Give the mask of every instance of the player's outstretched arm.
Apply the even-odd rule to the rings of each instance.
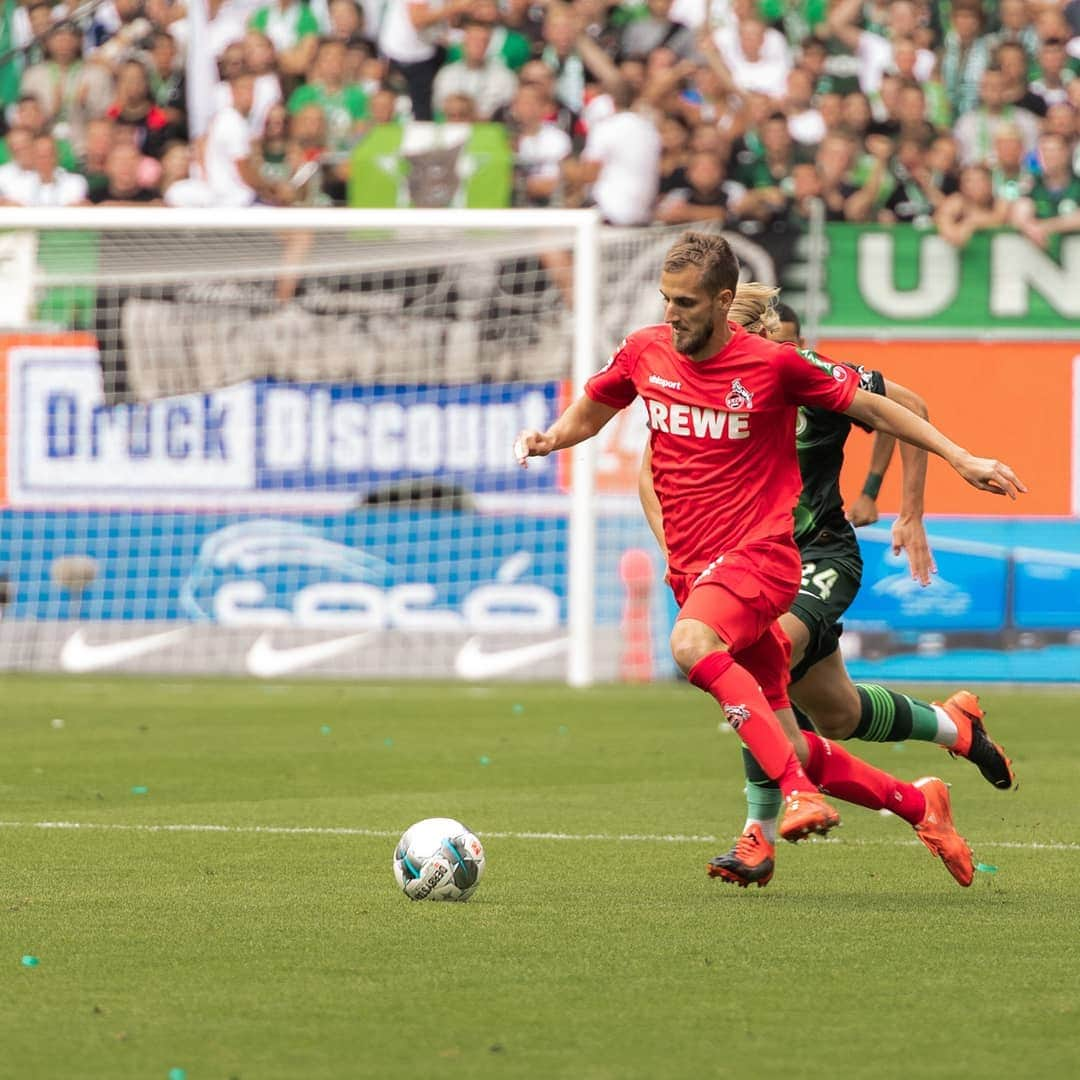
[[[513,450],[516,460],[523,468],[527,468],[527,458],[546,456],[552,452],[571,447],[597,434],[602,428],[619,410],[596,401],[586,395],[582,395],[565,410],[545,432],[522,430],[515,440]]]
[[[871,427],[887,433],[941,457],[971,485],[981,490],[1015,499],[1017,494],[1028,490],[1009,466],[993,459],[976,457],[950,440],[934,426],[896,402],[860,389],[845,413]]]
[[[892,528],[893,553],[906,552],[913,578],[925,586],[930,584],[931,576],[937,569],[930,550],[923,522],[927,452],[906,442],[900,442],[900,451],[903,478],[900,513]],[[925,420],[930,419],[926,403],[917,393],[899,384],[885,380],[886,396]]]
[[[651,445],[647,444],[643,455],[638,481],[639,496],[646,519],[663,554],[667,559],[667,550],[663,532],[661,507],[654,488],[651,463]]]
[[[856,527],[874,524],[878,520],[877,497],[881,483],[890,463],[897,441],[893,436],[877,431],[874,436],[868,473],[860,494],[850,505],[846,517]]]

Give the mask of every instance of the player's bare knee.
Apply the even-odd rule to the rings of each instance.
[[[858,726],[860,719],[860,702],[853,686],[850,693],[837,694],[831,701],[829,709],[815,711],[812,716],[814,725],[822,736],[835,740],[843,740],[851,737]]]
[[[812,718],[814,726],[823,737],[835,740],[842,740],[851,732],[846,729],[846,723],[843,717],[834,712],[830,711],[822,714],[814,714]]]
[[[676,622],[670,637],[670,645],[673,657],[680,670],[685,674],[700,660],[707,655],[725,647],[714,632],[707,626],[694,620],[681,620]]]

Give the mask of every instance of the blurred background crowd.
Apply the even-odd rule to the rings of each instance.
[[[351,151],[377,127],[424,121],[504,125],[514,160],[513,204],[525,206],[595,206],[616,225],[720,221],[780,250],[817,202],[829,221],[932,223],[948,241],[962,247],[974,230],[1010,222],[1038,243],[1080,224],[1080,0],[652,0],[611,4],[603,0],[255,0],[109,0],[73,5],[5,0],[0,28],[0,200],[23,206],[160,203],[173,206],[331,205],[345,202]]]

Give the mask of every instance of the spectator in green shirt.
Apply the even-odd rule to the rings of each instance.
[[[32,138],[48,133],[48,120],[37,97],[27,95],[20,98],[15,109],[15,113],[10,125],[9,134],[16,130],[26,131]],[[70,172],[78,171],[77,155],[67,139],[56,139],[56,148],[59,166]],[[8,135],[0,140],[0,166],[12,160],[12,156],[8,143]]]
[[[1013,222],[1026,236],[1041,247],[1045,247],[1052,235],[1080,228],[1080,178],[1073,172],[1069,145],[1064,137],[1053,131],[1039,137],[1038,154],[1041,173],[1032,188],[1029,196],[1016,204],[1013,215]]]
[[[338,152],[349,150],[363,133],[365,121],[369,115],[367,95],[360,85],[345,82],[346,48],[345,42],[334,39],[323,39],[319,43],[307,83],[298,87],[288,99],[287,107],[290,114],[295,114],[308,105],[316,105],[323,111],[326,121],[328,149]]]
[[[273,44],[277,54],[280,73],[285,76],[301,76],[308,70],[316,52],[321,28],[317,19],[309,4],[300,0],[278,0],[266,6],[258,8],[249,19],[248,26],[266,35]]]
[[[500,61],[512,71],[517,72],[532,57],[532,46],[529,39],[523,34],[506,26],[504,19],[500,18],[498,7],[494,0],[477,0],[470,10],[470,19],[491,26],[493,35],[486,56]],[[458,62],[464,58],[464,45],[460,41],[448,46],[446,63]]]
[[[951,12],[951,25],[945,36],[940,63],[942,79],[955,115],[959,116],[976,106],[979,99],[979,82],[990,61],[990,46],[987,39],[981,36],[984,16],[980,0],[954,0]]]

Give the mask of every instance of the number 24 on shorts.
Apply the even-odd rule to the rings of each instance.
[[[816,589],[819,597],[823,602],[828,600],[839,576],[838,571],[831,568],[827,568],[815,573],[817,564],[813,563],[803,563],[801,587],[807,590],[812,584]]]

